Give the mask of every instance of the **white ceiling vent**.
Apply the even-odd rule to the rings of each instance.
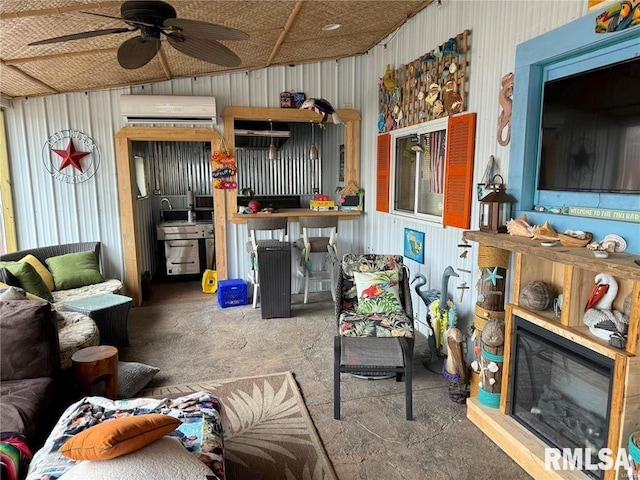
[[[216,123],[216,106],[215,97],[201,96],[140,95],[128,95],[122,94],[120,98],[121,113],[126,124],[191,125],[202,125],[211,126]]]

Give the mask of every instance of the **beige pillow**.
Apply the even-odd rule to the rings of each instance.
[[[113,480],[136,479],[163,480],[204,480],[213,473],[203,462],[198,459],[198,455],[189,453],[177,439],[169,437],[163,437],[135,452],[105,461],[81,461],[61,476],[58,480]]]
[[[41,263],[36,257],[31,254],[29,254],[17,261],[21,262],[28,263],[33,266],[36,271],[41,277],[47,287],[51,291],[55,289],[53,276],[46,266]]]

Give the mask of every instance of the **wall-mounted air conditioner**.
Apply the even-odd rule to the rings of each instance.
[[[216,123],[216,106],[215,97],[203,96],[180,96],[158,95],[130,95],[122,94],[120,98],[120,107],[124,122],[128,124],[149,124],[198,125],[212,125]]]

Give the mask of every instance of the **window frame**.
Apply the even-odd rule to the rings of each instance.
[[[399,139],[408,137],[415,134],[422,135],[437,131],[444,131],[448,138],[448,131],[449,117],[445,116],[437,119],[406,127],[390,131],[390,164],[389,187],[389,213],[400,217],[423,221],[432,224],[444,227],[444,200],[446,193],[446,187],[442,194],[443,202],[443,207],[440,215],[422,213],[418,212],[419,204],[419,177],[418,172],[421,162],[417,161],[413,174],[414,186],[414,208],[413,212],[396,209],[397,202],[396,195],[396,158],[397,152],[396,143]],[[445,149],[444,173],[443,178],[446,179],[447,173],[447,161],[446,163],[447,153]],[[420,158],[421,153],[416,152],[416,159]]]

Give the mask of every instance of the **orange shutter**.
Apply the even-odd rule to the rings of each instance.
[[[470,229],[470,222],[472,198],[472,187],[475,141],[475,131],[476,113],[469,113],[450,118],[448,122],[446,154],[446,172],[444,196],[444,208],[443,221],[444,225],[466,229]]]
[[[377,170],[376,193],[376,210],[382,212],[389,212],[389,203],[390,163],[391,157],[390,152],[390,136],[389,132],[384,134],[378,135],[377,144]]]

